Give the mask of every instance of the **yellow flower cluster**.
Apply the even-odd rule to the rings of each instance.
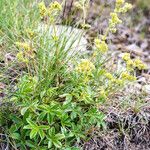
[[[105,72],[105,77],[110,80],[113,80],[114,78],[112,74],[107,72],[106,74]]]
[[[17,47],[22,48],[27,51],[30,51],[31,49],[30,45],[27,43],[19,42],[14,43],[17,45],[15,46],[19,46]]]
[[[60,2],[59,4],[56,0],[55,2],[51,3],[49,7],[50,10],[54,10],[61,11],[62,10],[62,6],[60,4]]]
[[[116,3],[115,12],[121,13],[125,13],[129,10],[132,9],[132,5],[131,4],[126,2],[125,4],[125,0],[116,0]]]
[[[47,10],[48,16],[50,17],[50,21],[53,22],[54,22],[55,19],[54,18],[58,13],[58,12],[62,10],[62,8],[61,4],[60,4],[56,1],[54,2],[53,2],[50,4],[48,9]]]
[[[105,41],[101,40],[97,38],[94,40],[94,43],[96,47],[99,51],[104,53],[108,51],[108,46]]]
[[[128,53],[124,53],[123,57],[122,58],[126,63],[128,71],[129,70],[133,70],[134,66],[134,63],[132,59],[131,61],[130,54]]]
[[[136,80],[136,77],[132,75],[131,75],[127,72],[122,72],[121,77],[123,80],[134,81]]]
[[[93,69],[94,71],[95,67],[93,63],[87,59],[83,59],[79,65],[77,66],[76,70],[81,73],[85,73],[90,74],[92,71]]]
[[[122,7],[120,6],[123,5],[125,1],[126,0],[116,0],[116,4],[118,7]]]
[[[129,53],[125,53],[122,58],[126,63],[128,71],[129,70],[133,70],[134,68],[138,68],[140,70],[146,69],[148,67],[139,59],[132,60],[130,57],[130,54]]]
[[[121,12],[125,13],[129,10],[132,9],[133,6],[129,3],[125,3],[124,7],[121,9]]]
[[[101,89],[100,92],[100,98],[106,99],[108,94],[107,93],[104,89]]]
[[[35,32],[30,29],[27,29],[26,32],[29,37],[32,38],[35,36]]]
[[[125,13],[130,9],[132,8],[132,5],[128,3],[125,3],[125,0],[116,0],[116,4],[115,7],[114,12],[110,14],[111,18],[110,20],[109,18],[109,30],[114,33],[118,30],[116,28],[117,24],[119,24],[123,22],[121,21],[123,20],[119,19],[118,14],[121,13]]]
[[[128,70],[133,70],[134,68],[134,61],[130,59],[126,61],[126,66]]]
[[[29,62],[29,58],[33,59],[35,56],[35,54],[33,50],[33,46],[31,49],[31,45],[27,43],[21,42],[17,42],[15,43],[17,47],[22,49],[22,51],[18,52],[16,58],[17,56],[18,61],[28,63]]]
[[[50,2],[49,8],[46,8],[45,4],[46,3],[42,2],[38,4],[41,17],[46,17],[44,16],[49,15],[51,18],[53,14],[55,11],[55,13],[62,10],[62,8],[61,4],[56,1],[55,1],[51,3]]]
[[[115,13],[110,13],[112,23],[115,24],[123,23],[121,22],[123,21],[119,19],[117,13],[113,12]]]
[[[122,85],[123,84],[123,80],[119,79],[118,79],[114,77],[113,76],[111,73],[107,72],[103,75],[109,80],[110,80],[110,84],[115,83],[113,84]]]
[[[39,9],[41,17],[43,17],[47,15],[47,10],[44,2],[42,2],[38,4]]]
[[[128,53],[124,53],[123,57],[121,58],[125,61],[131,60],[130,59],[130,54]]]
[[[110,14],[111,18],[109,21],[109,30],[114,33],[115,33],[117,29],[116,30],[116,25],[122,23],[122,20],[120,20],[117,13],[115,12],[114,12]]]
[[[134,62],[134,66],[138,68],[140,70],[146,69],[147,68],[146,64],[145,64],[139,59],[135,59]]]
[[[58,36],[54,34],[52,34],[52,38],[55,42],[58,41],[59,41],[59,36]]]
[[[123,85],[124,83],[125,82],[121,79],[117,79],[113,80],[113,83],[120,85]]]
[[[20,63],[21,62],[28,63],[29,62],[27,58],[24,57],[24,53],[21,51],[18,53],[17,53],[16,57]]]

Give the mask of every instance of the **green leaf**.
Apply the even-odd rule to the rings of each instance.
[[[10,116],[11,120],[17,124],[22,123],[22,120],[18,117],[16,115],[12,115],[12,113]]]
[[[29,107],[25,107],[21,109],[21,115],[24,115],[26,111],[27,111]]]
[[[59,133],[55,135],[56,139],[60,140],[65,138],[66,137],[62,134]]]
[[[48,130],[50,127],[51,126],[44,125],[40,125],[39,128],[44,130]]]
[[[47,113],[47,119],[49,124],[51,124],[53,121],[54,116],[53,115],[49,113],[48,115]]]
[[[65,105],[71,102],[72,100],[72,95],[70,94],[64,94],[65,97],[66,95],[66,101],[65,99],[64,105]]]
[[[34,144],[35,143],[29,140],[26,140],[25,142],[28,147],[35,148],[36,150],[36,145]]]
[[[38,133],[40,136],[41,140],[43,140],[45,136],[45,134],[43,130],[39,130]]]
[[[62,146],[61,142],[57,140],[54,140],[53,143],[57,148],[61,148]]]
[[[50,139],[48,142],[48,148],[51,148],[52,146],[52,141]]]
[[[43,98],[45,96],[46,92],[45,90],[40,93],[40,98]]]
[[[18,127],[15,125],[17,124],[13,125],[12,125],[9,130],[10,133],[13,133],[18,130]]]
[[[42,112],[42,114],[41,112],[38,118],[39,120],[43,120],[45,118],[46,114],[46,112]]]
[[[38,127],[36,123],[34,122],[29,118],[26,119],[29,124],[33,127]]]
[[[14,140],[15,139],[19,140],[20,138],[20,134],[18,133],[12,133],[11,136]]]
[[[77,116],[77,114],[74,110],[71,114],[71,118],[72,120],[76,118]]]
[[[29,125],[27,125],[22,128],[24,129],[33,129],[33,126]]]
[[[32,139],[37,135],[38,131],[36,129],[32,129],[34,130],[31,130],[30,135],[31,140]]]
[[[50,128],[48,132],[50,136],[56,135],[55,134],[55,128],[53,127],[51,128]]]

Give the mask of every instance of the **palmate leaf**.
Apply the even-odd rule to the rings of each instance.
[[[61,144],[60,140],[58,140],[55,136],[51,138],[48,138],[49,142],[48,140],[48,148],[51,148],[53,144],[56,148],[61,148],[62,146],[62,142]]]
[[[34,127],[38,127],[38,125],[29,118],[26,119],[30,126]]]
[[[60,140],[64,139],[65,138],[64,134],[59,134],[61,133],[55,134],[55,128],[53,127],[50,129],[49,129],[47,137],[48,141],[49,139],[48,143],[48,147],[51,147],[53,145],[58,148],[61,148],[62,146],[62,144]]]
[[[48,130],[50,127],[51,126],[43,125],[37,125],[35,122],[31,121],[32,120],[28,118],[27,121],[29,124],[23,127],[25,128],[22,129],[30,129],[31,130],[30,134],[30,138],[32,139],[38,134],[40,136],[41,140],[43,140],[45,136],[44,130]]]
[[[41,105],[38,107],[40,111],[42,111],[40,114],[39,119],[43,120],[46,116],[46,118],[49,124],[51,124],[53,121],[55,116],[57,115],[61,115],[62,114],[60,109],[59,111],[59,106],[57,105],[50,106],[45,104],[43,105]]]

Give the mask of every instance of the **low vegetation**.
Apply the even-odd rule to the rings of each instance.
[[[0,71],[1,81],[9,85],[6,90],[7,94],[0,106],[2,110],[0,113],[0,123],[1,139],[6,147],[16,150],[33,149],[41,150],[54,149],[74,150],[81,149],[76,144],[90,139],[91,133],[96,130],[104,130],[108,127],[105,123],[106,116],[105,113],[99,110],[99,107],[108,101],[116,93],[132,82],[136,82],[137,75],[134,69],[143,70],[147,66],[139,59],[132,59],[129,53],[124,53],[122,59],[124,67],[120,69],[117,65],[113,70],[115,64],[110,64],[112,57],[108,55],[109,49],[107,42],[108,35],[116,32],[118,24],[122,23],[121,15],[125,13],[132,8],[132,5],[122,0],[116,0],[114,11],[110,15],[108,22],[108,27],[103,35],[97,34],[92,46],[92,52],[84,55],[78,49],[78,47],[72,48],[73,43],[78,39],[74,38],[70,42],[69,40],[73,33],[66,35],[64,30],[58,35],[58,24],[60,21],[63,10],[64,3],[52,2],[48,5],[43,2],[38,3],[28,0],[1,0],[0,7],[0,48],[2,57],[6,52],[14,55],[13,63],[9,63]],[[74,4],[74,8],[82,10],[83,13],[81,17],[82,23],[74,25],[74,28],[80,27],[82,31],[91,27],[86,22],[87,10],[89,6],[89,1],[81,0]],[[11,78],[11,72],[9,75],[10,68],[17,71],[16,77]],[[44,30],[41,32],[41,26],[44,26]],[[65,26],[69,25],[67,21]],[[49,32],[51,26],[52,32]]]

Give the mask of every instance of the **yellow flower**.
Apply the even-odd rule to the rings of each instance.
[[[62,9],[62,8],[61,4],[56,1],[54,2],[52,2],[49,7],[51,11],[52,10],[56,10],[61,11]]]
[[[138,68],[140,70],[146,69],[147,68],[146,64],[145,64],[139,59],[135,59],[134,62],[134,66]]]
[[[132,7],[132,4],[129,3],[125,3],[124,7],[121,9],[121,12],[125,13],[129,10],[132,9],[133,5]]]
[[[53,34],[52,37],[54,41],[58,41],[59,40],[59,36]]]
[[[21,50],[19,53],[17,53],[16,57],[20,63],[21,62],[28,63],[28,59],[26,58],[24,58],[24,54]]]
[[[27,51],[30,51],[31,49],[30,45],[27,43],[17,42],[15,43],[17,47],[18,46],[20,48],[22,48]]]
[[[126,61],[127,69],[132,70],[134,67],[134,62],[130,59]]]
[[[91,25],[87,24],[83,23],[85,24],[81,24],[81,26],[83,29],[87,29],[91,28]]]
[[[122,23],[122,20],[120,20],[117,13],[115,13],[118,11],[116,11],[112,13],[110,13],[111,19],[109,19],[109,30],[114,33],[117,31],[116,26],[118,24]]]
[[[19,53],[18,52],[16,56],[18,60],[22,60],[24,58],[23,53],[21,50]]]
[[[100,94],[100,98],[102,98],[106,99],[107,97],[107,92],[103,89],[101,89]]]
[[[97,51],[94,51],[92,56],[95,57],[97,56]]]
[[[41,17],[42,17],[46,16],[47,12],[47,10],[44,2],[42,2],[38,4],[39,9]]]
[[[94,40],[95,45],[97,49],[104,53],[108,51],[108,46],[105,41],[102,41],[97,38]]]
[[[113,12],[115,13],[110,13],[112,23],[117,24],[122,23],[122,20],[119,19],[117,13]]]
[[[120,6],[124,4],[125,0],[116,0],[116,4],[118,4]]]
[[[26,32],[29,36],[29,37],[33,38],[35,36],[35,32],[30,29],[27,29]]]
[[[91,73],[91,71],[95,69],[95,68],[94,64],[87,59],[83,59],[79,65],[77,66],[76,70],[81,73]]]
[[[124,53],[124,55],[122,57],[123,60],[126,61],[130,60],[130,54],[128,53]]]
[[[127,72],[122,72],[121,77],[123,80],[135,81],[136,79],[136,77],[132,75],[131,75]]]
[[[125,1],[124,0],[116,0],[116,6],[114,11],[118,13],[126,13],[128,10],[132,9],[132,4],[129,3],[125,3]],[[122,7],[123,4],[125,5]],[[125,3],[125,4],[124,3]]]
[[[53,23],[55,20],[55,16],[59,14],[57,13],[62,10],[62,8],[61,4],[56,1],[51,3],[50,3],[49,7],[47,11],[47,13],[50,18],[49,18],[51,23]]]
[[[109,79],[109,80],[113,80],[114,79],[112,74],[110,73],[105,73],[105,77]]]
[[[123,83],[123,80],[119,79],[115,79],[114,82],[119,85],[123,85],[124,81]]]

